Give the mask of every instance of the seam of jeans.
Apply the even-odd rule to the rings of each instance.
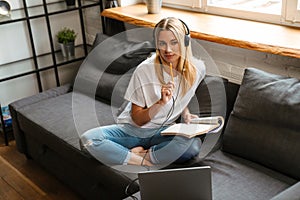
[[[149,155],[150,155],[151,162],[154,164],[158,164],[159,162],[156,157],[154,153],[154,145],[151,149],[150,147]]]
[[[126,156],[124,162],[123,160],[123,165],[128,165],[128,162],[131,156],[131,152],[129,150]]]

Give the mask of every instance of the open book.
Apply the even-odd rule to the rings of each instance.
[[[190,124],[183,123],[179,123],[172,125],[166,129],[161,132],[161,135],[178,135],[190,138],[200,135],[208,133],[217,132],[224,127],[224,118],[221,116],[215,116],[213,117],[206,117],[196,118],[191,121]]]

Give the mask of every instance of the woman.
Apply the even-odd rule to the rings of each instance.
[[[105,164],[114,165],[126,164],[150,166],[160,164],[169,164],[173,162],[184,162],[192,158],[198,154],[200,148],[199,139],[189,139],[177,136],[161,136],[160,132],[175,122],[177,118],[181,115],[186,123],[197,116],[190,113],[187,107],[188,104],[194,94],[197,87],[205,75],[205,66],[202,62],[192,57],[189,34],[189,30],[184,22],[176,18],[164,18],[155,26],[154,33],[154,37],[157,49],[155,54],[140,64],[134,72],[131,79],[124,98],[129,101],[128,105],[118,118],[118,124],[94,128],[84,133],[81,138],[85,147],[92,155]]]

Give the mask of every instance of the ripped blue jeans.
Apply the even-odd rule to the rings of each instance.
[[[199,153],[201,144],[201,140],[197,138],[190,139],[179,136],[163,136],[159,133],[167,127],[167,126],[157,129],[141,128],[133,126],[129,124],[121,124],[119,125],[112,125],[99,127],[91,129],[85,132],[81,137],[82,144],[90,154],[103,163],[110,165],[118,165],[127,164],[130,157],[130,150],[134,147],[141,146],[145,149],[149,149],[151,163],[156,164],[163,164],[180,163],[188,161]]]

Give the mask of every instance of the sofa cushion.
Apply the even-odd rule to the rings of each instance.
[[[103,69],[108,73],[117,74],[123,74],[127,72],[131,69],[135,67],[149,56],[150,53],[155,51],[154,44],[149,41],[140,42],[136,42],[128,41],[122,34],[116,36],[110,37],[101,33],[98,33],[93,44],[93,49],[97,49],[95,51],[102,50],[104,44],[106,46],[105,51],[110,52],[120,52],[120,55],[109,64],[107,68]],[[101,62],[109,59],[106,54],[98,54],[97,60],[99,60],[99,65]],[[97,50],[99,44],[101,47]],[[104,42],[103,45],[100,43]]]
[[[72,92],[52,98],[46,99],[37,103],[24,106],[18,110],[19,114],[18,118],[20,125],[20,127],[23,131],[28,132],[32,131],[36,138],[41,137],[41,141],[45,136],[44,134],[36,134],[34,133],[45,132],[50,133],[53,140],[48,139],[48,143],[55,145],[57,138],[69,144],[78,149],[80,149],[79,142],[79,136],[85,131],[98,126],[113,124],[115,123],[114,109],[117,110],[117,108],[114,108],[106,104],[84,95],[74,97]],[[84,104],[93,104],[94,106],[96,116],[91,112],[89,112],[90,106],[80,109],[75,106],[79,106],[83,107]],[[29,121],[30,121],[39,127],[44,131],[33,130],[34,126],[24,127],[27,126]],[[82,111],[82,113],[78,113],[78,111]]]
[[[226,88],[228,83],[227,79],[215,76],[206,75],[205,77],[198,87],[195,93],[195,95],[191,101],[189,105],[189,108],[190,112],[201,116],[213,116],[218,115],[225,116],[226,110]]]
[[[271,199],[272,200],[285,200],[289,199],[287,200],[295,199],[300,197],[300,181],[298,182],[285,190],[280,193]]]
[[[78,91],[84,92],[96,97],[98,99],[104,100],[110,103],[112,96],[114,90],[123,91],[122,93],[116,92],[114,93],[117,100],[123,100],[123,95],[129,82],[130,77],[135,67],[141,63],[144,60],[155,50],[151,42],[147,41],[138,43],[127,41],[121,34],[113,37],[108,37],[99,33],[95,40],[93,49],[82,64],[76,78],[74,89]],[[122,102],[118,101],[119,105]]]
[[[120,107],[121,105],[124,101],[124,96],[130,80],[132,75],[132,73],[127,73],[123,75],[112,74],[104,72],[98,84],[98,86],[96,92],[96,99],[101,101],[105,100],[106,101],[110,104],[116,107]]]
[[[201,165],[210,166],[212,170],[212,185],[213,199],[220,200],[265,200],[270,199],[288,188],[298,181],[276,171],[263,166],[256,163],[222,151],[218,151],[206,157],[202,162]]]
[[[22,153],[26,153],[26,146],[24,136],[18,124],[17,118],[17,114],[18,110],[25,106],[27,106],[47,99],[54,98],[61,95],[65,94],[71,91],[71,84],[67,84],[62,86],[50,89],[38,94],[29,97],[23,98],[14,102],[9,105],[11,114],[13,119],[13,128],[14,136],[18,150]]]
[[[299,121],[300,111],[300,81],[295,78],[285,77],[268,73],[257,69],[250,68],[245,71],[243,80],[239,90],[237,99],[230,117],[224,134],[223,149],[225,151],[243,157],[284,173],[296,179],[300,179],[300,144],[300,125]]]
[[[126,197],[124,193],[126,186],[131,182],[123,173],[100,163],[95,159],[81,151],[79,141],[79,137],[84,131],[98,126],[112,124],[116,123],[113,116],[114,108],[108,105],[87,96],[78,96],[74,100],[74,94],[72,92],[39,101],[31,104],[25,105],[18,109],[17,119],[20,129],[24,134],[26,145],[26,153],[32,158],[64,182],[68,184],[87,199],[122,199]],[[83,108],[81,113],[76,113],[77,109],[73,106],[80,105],[82,101],[86,104],[93,105],[96,116],[91,112],[89,107]],[[136,192],[138,187],[134,184],[132,188]],[[33,96],[33,100],[37,97]]]
[[[211,116],[217,116],[217,115],[221,116],[226,117],[227,101],[226,92],[228,81],[227,79],[215,76],[206,75],[202,82],[199,85],[196,91],[194,96],[188,106],[191,113],[195,114],[202,117]],[[191,165],[198,162],[206,156],[212,151],[219,148],[220,143],[220,138],[222,131],[218,131],[217,133],[212,134],[208,134],[200,136],[203,141],[201,146],[201,150],[197,157],[196,157],[186,164]]]
[[[113,52],[117,51],[126,52],[113,61],[104,71],[99,81],[96,92],[96,98],[104,99],[108,101],[113,102],[116,106],[120,106],[124,100],[123,98],[131,77],[134,68],[138,66],[141,62],[147,58],[153,50],[151,43],[147,42],[140,43],[136,43],[125,41],[119,41],[112,38],[110,43],[112,45],[109,51]],[[100,55],[99,61],[102,59]]]

